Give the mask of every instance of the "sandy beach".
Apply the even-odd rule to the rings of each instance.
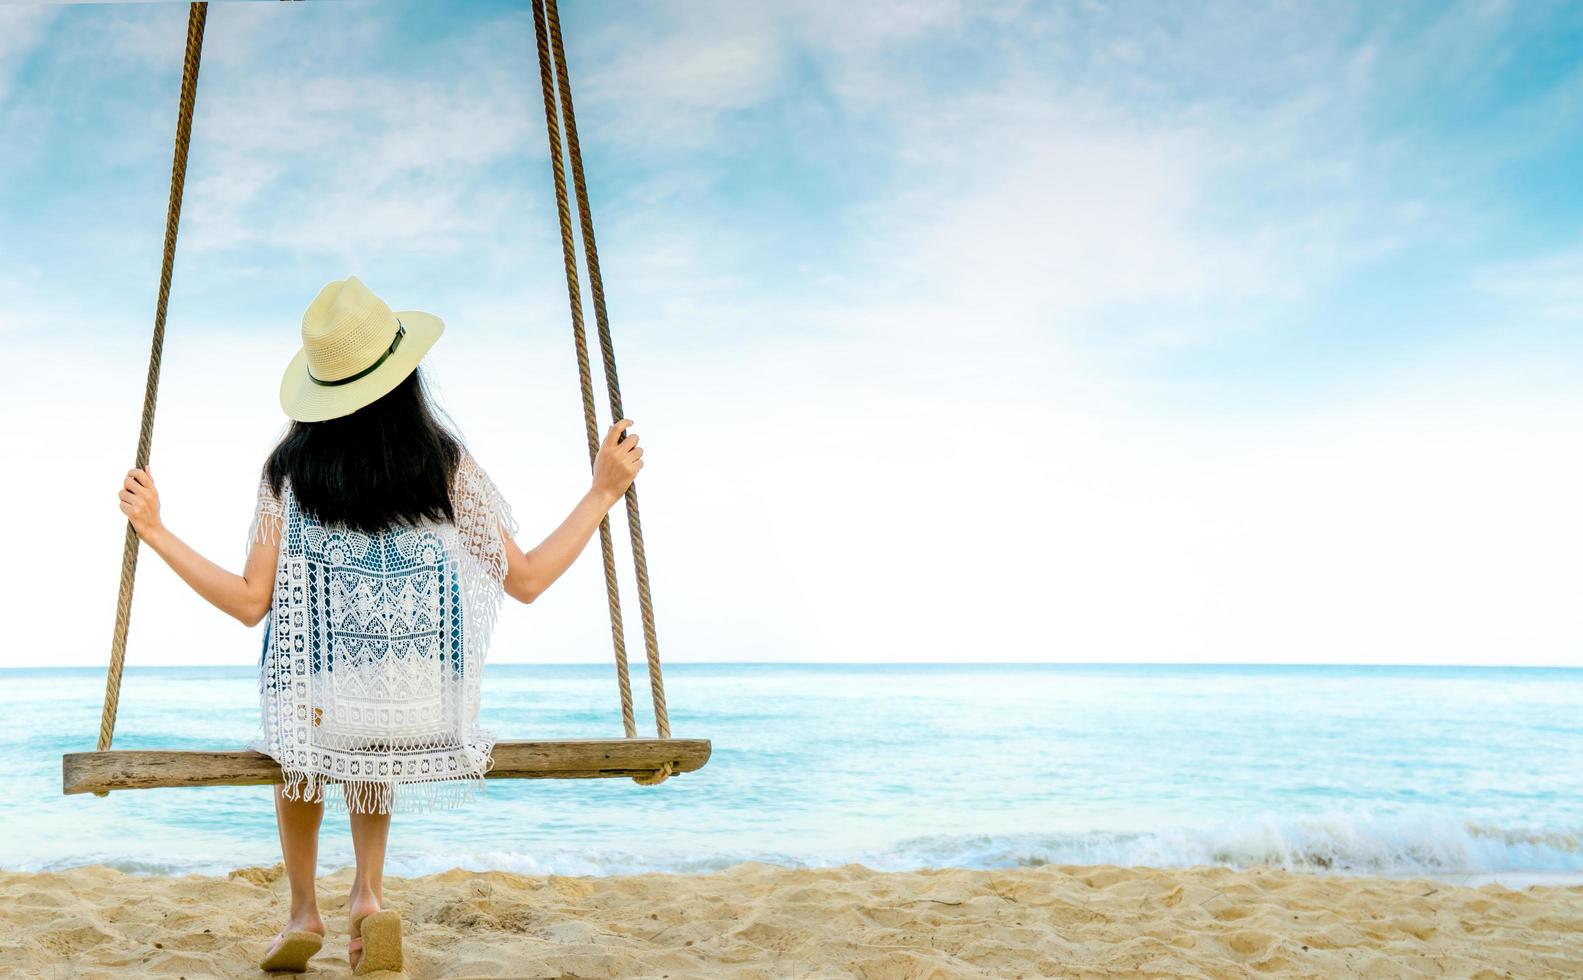
[[[885,873],[854,864],[825,869],[797,869],[748,862],[715,874],[592,877],[455,871],[411,879],[387,878],[386,904],[404,913],[409,977],[601,977],[864,978],[868,980],[1046,977],[1575,977],[1583,974],[1583,886],[1463,887],[1428,880],[1324,876],[1204,867],[1187,870],[1044,866],[992,871],[948,869]],[[242,868],[225,877],[150,877],[91,866],[60,873],[0,873],[0,956],[6,976],[81,977],[171,976],[188,978],[257,976],[255,957],[284,916],[284,882],[277,868]],[[321,906],[331,933],[309,976],[347,976],[343,896],[351,876],[344,870],[320,879]]]

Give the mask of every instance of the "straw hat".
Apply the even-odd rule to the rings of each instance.
[[[405,379],[444,330],[441,318],[422,311],[393,311],[354,275],[325,285],[304,313],[301,329],[303,344],[286,369],[280,388],[281,406],[290,418],[304,422],[321,421],[347,415],[387,394]]]

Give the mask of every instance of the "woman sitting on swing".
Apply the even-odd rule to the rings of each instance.
[[[496,738],[478,725],[479,683],[501,594],[530,603],[569,567],[644,464],[628,419],[609,428],[594,462],[592,486],[558,527],[527,553],[512,541],[518,525],[491,479],[431,408],[417,364],[444,329],[440,318],[420,311],[393,312],[354,276],[325,285],[303,315],[301,348],[288,367],[279,392],[290,426],[263,466],[243,574],[230,573],[181,542],[161,522],[157,490],[145,468],[127,473],[119,503],[139,537],[204,599],[250,626],[267,619],[259,665],[261,732],[249,745],[278,761],[285,781],[274,792],[281,847],[291,895],[290,918],[259,963],[263,970],[304,971],[326,933],[314,895],[318,834],[326,800],[348,812],[357,864],[348,905],[350,962],[355,973],[401,969],[400,917],[381,908],[383,867],[391,812],[461,804],[482,786]]]

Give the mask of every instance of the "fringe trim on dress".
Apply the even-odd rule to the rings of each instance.
[[[396,783],[386,780],[335,780],[315,772],[283,769],[282,795],[285,799],[309,803],[322,802],[332,813],[425,813],[457,808],[485,794],[487,782],[481,774],[462,778],[449,777],[442,779]]]

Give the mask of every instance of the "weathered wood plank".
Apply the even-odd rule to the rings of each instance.
[[[70,794],[126,789],[226,785],[264,785],[282,782],[279,766],[268,756],[252,751],[193,751],[111,750],[102,752],[69,753],[63,756],[63,793]],[[493,751],[494,767],[486,774],[486,778],[594,778],[627,777],[649,773],[670,760],[676,773],[696,771],[708,761],[712,744],[705,739],[620,738],[498,742]]]

